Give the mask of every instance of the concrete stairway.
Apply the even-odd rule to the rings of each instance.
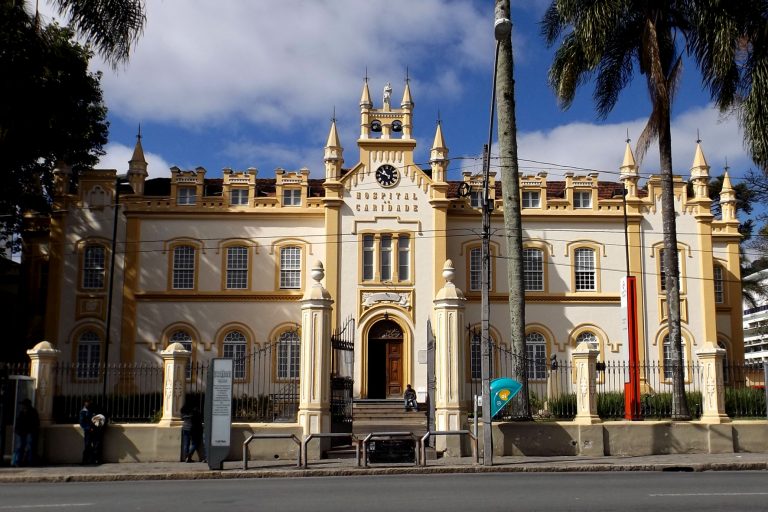
[[[415,411],[411,410],[405,412],[403,402],[399,399],[389,399],[385,400],[354,400],[353,405],[353,432],[359,437],[363,437],[369,433],[386,431],[411,432],[420,438],[427,430],[427,416],[424,410]],[[420,404],[422,409],[424,404]]]

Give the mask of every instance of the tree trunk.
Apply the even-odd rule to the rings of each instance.
[[[515,417],[528,420],[531,416],[526,370],[524,273],[523,266],[522,226],[516,133],[513,47],[510,33],[510,38],[500,41],[497,69],[496,97],[497,102],[499,159],[503,195],[503,206],[505,235],[507,254],[507,277],[509,293],[509,310],[511,339],[514,356],[514,378],[523,384],[515,410]],[[504,18],[511,19],[510,0],[495,0],[495,19]]]
[[[659,145],[662,183],[661,206],[664,235],[664,246],[663,261],[665,272],[666,299],[668,312],[668,330],[671,352],[673,381],[672,400],[672,420],[691,420],[685,392],[684,379],[685,367],[683,363],[683,354],[681,336],[681,324],[679,291],[679,269],[674,201],[674,194],[672,164],[671,135],[669,101],[660,115]]]

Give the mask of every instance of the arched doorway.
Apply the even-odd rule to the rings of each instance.
[[[372,326],[368,334],[367,345],[367,365],[368,369],[367,396],[370,399],[401,398],[403,393],[403,332],[401,328],[396,322],[389,320],[381,320]]]

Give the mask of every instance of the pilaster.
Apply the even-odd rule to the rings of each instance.
[[[186,385],[186,366],[190,358],[191,352],[186,350],[181,343],[173,343],[160,353],[163,360],[164,371],[162,417],[159,423],[161,427],[177,426],[181,424],[181,408],[185,397]]]
[[[580,424],[591,424],[600,423],[600,419],[597,413],[596,378],[596,363],[599,350],[592,348],[588,343],[582,343],[577,346],[572,355],[574,368],[576,375],[576,383],[577,413],[573,423]]]
[[[709,344],[696,352],[701,366],[701,377],[700,388],[702,391],[702,405],[703,409],[701,418],[701,422],[708,423],[724,423],[731,422],[725,412],[725,404],[723,374],[723,359],[725,355],[725,350],[716,347]]]
[[[42,341],[26,352],[31,361],[30,372],[30,377],[34,378],[35,394],[35,406],[39,416],[40,425],[52,424],[54,384],[52,374],[53,368],[57,361],[60,351],[54,348],[52,344],[47,341]]]

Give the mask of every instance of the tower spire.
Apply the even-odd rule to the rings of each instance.
[[[691,169],[691,181],[693,184],[694,194],[694,198],[699,199],[709,199],[708,188],[710,177],[709,171],[710,167],[707,162],[701,146],[701,140],[697,131],[697,136],[695,153]]]

